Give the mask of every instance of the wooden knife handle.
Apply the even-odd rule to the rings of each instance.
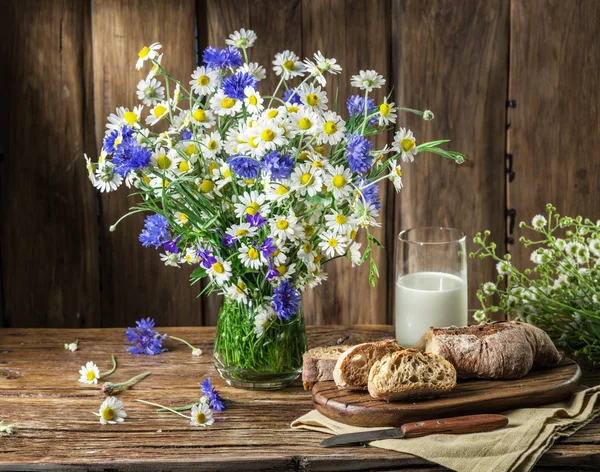
[[[490,431],[504,427],[508,424],[508,418],[502,415],[492,414],[477,414],[457,417],[437,419],[417,422],[408,423],[401,426],[405,438],[418,437],[433,434],[458,434],[480,432]]]

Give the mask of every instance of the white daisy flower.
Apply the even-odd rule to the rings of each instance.
[[[215,182],[218,190],[222,189],[225,186],[232,181],[232,174],[228,164],[225,163],[216,171],[217,173]]]
[[[270,182],[266,187],[266,191],[267,199],[272,202],[280,202],[284,200],[292,194],[290,192],[291,188],[291,183],[289,179],[286,179],[275,182]]]
[[[314,86],[313,84],[309,84],[305,83],[296,90],[296,92],[299,96],[303,104],[317,112],[327,110],[327,105],[328,99],[325,90],[322,90],[320,86]]]
[[[302,164],[297,166],[296,167],[291,176],[291,180],[295,190],[299,195],[303,196],[307,194],[313,196],[320,192],[322,187],[323,182],[320,169],[316,169],[310,164]]]
[[[185,251],[181,258],[181,262],[183,263],[192,264],[198,264],[200,261],[196,249],[192,247],[188,247]]]
[[[257,36],[253,30],[247,30],[243,28],[229,35],[228,39],[224,40],[227,45],[233,46],[239,49],[246,49],[252,47],[257,38]]]
[[[158,52],[162,47],[160,43],[156,42],[149,46],[145,46],[139,51],[138,55],[138,59],[136,63],[136,69],[139,70],[143,65],[145,61],[155,59],[157,58],[159,54]]]
[[[231,269],[231,262],[222,259],[217,256],[217,261],[211,265],[211,267],[207,269],[207,273],[211,279],[216,280],[219,285],[222,285],[230,279],[232,274]]]
[[[210,104],[211,108],[217,115],[222,116],[234,116],[241,110],[243,102],[230,97],[226,96],[223,90],[220,88],[210,100]]]
[[[254,330],[256,337],[260,337],[268,326],[270,322],[276,319],[276,314],[273,308],[269,305],[262,305],[257,311],[254,322],[255,327]]]
[[[244,102],[249,113],[257,115],[261,113],[263,109],[263,99],[258,92],[254,88],[247,86],[249,87],[245,87],[244,92],[245,97]]]
[[[252,190],[250,193],[246,192],[242,195],[238,197],[238,202],[234,204],[235,213],[238,218],[245,218],[246,214],[254,215],[259,212],[264,218],[270,213],[270,207],[266,200],[266,196],[263,194],[259,194],[256,190]]]
[[[594,256],[599,257],[600,257],[600,239],[596,238],[595,238],[590,241],[589,242],[589,250]]]
[[[289,247],[285,246],[285,241],[275,240],[274,244],[278,248],[271,255],[274,264],[278,265],[286,263],[288,258],[287,251],[289,251]]]
[[[178,211],[174,214],[176,222],[183,226],[189,223],[189,218],[187,214],[179,211]]]
[[[261,155],[269,151],[271,151],[283,146],[286,142],[285,138],[282,137],[283,133],[283,129],[275,122],[271,121],[262,121],[256,131],[256,140],[254,141],[258,148]]]
[[[361,255],[360,251],[361,245],[360,243],[353,242],[348,249],[348,251],[349,257],[351,261],[352,267],[355,267],[361,264]]]
[[[497,288],[495,284],[492,282],[487,282],[482,285],[482,291],[484,295],[489,296],[495,292]]]
[[[320,120],[318,115],[308,107],[302,105],[297,112],[290,114],[291,125],[299,134],[310,135],[317,133],[320,125]]]
[[[324,252],[326,256],[330,258],[336,255],[344,255],[348,242],[348,238],[342,235],[335,233],[334,231],[328,230],[320,234],[319,237],[322,241],[319,244],[319,248]]]
[[[143,109],[142,105],[134,107],[133,111],[131,111],[125,107],[119,107],[116,109],[116,113],[111,113],[107,118],[108,123],[106,125],[106,135],[110,134],[113,130],[117,130],[120,132],[122,127],[125,125],[132,126],[132,127],[138,123]]]
[[[387,99],[386,97],[379,107],[378,122],[379,126],[386,126],[392,123],[392,124],[396,122],[397,116],[395,109],[395,102],[387,103]]]
[[[177,169],[178,165],[181,160],[181,158],[175,149],[172,149],[168,151],[162,147],[158,147],[152,154],[151,161],[152,165],[156,167],[162,171],[173,171]]]
[[[373,70],[366,70],[368,71],[361,70],[358,75],[351,76],[351,85],[360,89],[369,92],[376,88],[381,88],[386,82],[382,75]]]
[[[159,66],[162,62],[163,54],[161,54],[156,57],[154,61],[155,61],[149,71],[146,77],[146,81],[149,82],[159,71],[160,70]]]
[[[231,285],[227,288],[226,293],[227,297],[235,301],[241,302],[245,302],[248,298],[248,290],[247,285],[243,282],[241,278],[239,278],[236,284]]]
[[[290,240],[294,241],[298,237],[300,228],[298,224],[298,219],[292,212],[288,215],[280,215],[272,217],[269,221],[269,224],[271,228],[271,234],[283,241]]]
[[[255,236],[258,229],[250,225],[250,223],[242,223],[240,224],[235,224],[231,226],[231,227],[227,229],[226,234],[238,239],[244,237],[251,237]]]
[[[325,71],[335,75],[340,73],[342,69],[335,59],[331,58],[332,59],[325,58],[320,51],[319,51],[314,54],[314,62],[307,58],[304,62],[307,72],[317,79],[317,80],[322,86],[326,86]]]
[[[153,125],[157,123],[162,119],[168,116],[169,105],[166,101],[162,101],[154,106],[155,107],[150,110],[150,114],[146,118],[146,124]]]
[[[266,78],[266,72],[263,66],[255,62],[245,63],[240,67],[239,71],[248,73],[252,75],[259,81],[260,81]]]
[[[334,145],[339,143],[344,138],[346,130],[345,125],[345,121],[338,115],[335,112],[329,111],[324,113],[319,125],[319,135],[317,141],[321,144],[327,144]]]
[[[341,165],[339,165],[330,169],[325,175],[324,182],[327,187],[328,191],[333,191],[335,199],[340,199],[348,195],[352,192],[352,188],[350,184],[352,183],[352,176],[350,170]]]
[[[259,250],[251,246],[247,246],[246,244],[242,243],[239,252],[238,257],[241,261],[243,265],[247,267],[255,270],[266,264],[266,261]]]
[[[533,216],[532,223],[532,227],[536,229],[542,229],[546,226],[547,222],[546,218],[542,215],[538,215]]]
[[[179,263],[180,261],[177,253],[172,253],[168,251],[164,254],[160,254],[160,260],[167,266],[175,267],[180,268]]]
[[[330,214],[326,215],[325,218],[328,229],[330,229],[337,233],[346,234],[350,232],[355,222],[353,217],[344,215],[344,213],[340,211]]]
[[[389,175],[389,178],[392,182],[397,192],[399,192],[403,188],[402,177],[402,171],[400,165],[394,165],[394,162],[390,162],[391,171]]]
[[[324,271],[323,271],[321,267],[316,267],[313,271],[310,277],[307,281],[307,285],[309,288],[313,288],[321,284],[328,279],[328,274]]]
[[[97,384],[100,377],[100,372],[98,366],[94,362],[90,361],[86,363],[86,365],[81,367],[79,371],[80,377],[78,382],[89,384]]]
[[[205,128],[209,128],[216,123],[213,113],[209,110],[205,110],[196,105],[189,111],[189,118],[191,122],[197,125],[201,126]]]
[[[202,145],[202,153],[205,157],[209,158],[215,158],[222,149],[222,143],[220,134],[216,131],[206,135],[200,140]]]
[[[115,397],[110,396],[106,398],[100,406],[98,415],[100,420],[100,423],[104,425],[109,424],[116,424],[119,422],[123,422],[128,415],[123,408],[123,403]]]
[[[208,178],[198,178],[194,181],[198,189],[205,197],[209,199],[213,199],[216,197],[221,197],[222,195],[214,181]]]
[[[379,216],[379,210],[371,203],[366,203],[359,199],[356,203],[355,210],[353,216],[361,227],[373,226],[377,227],[381,225],[376,220]]]
[[[202,403],[198,404],[193,404],[191,412],[191,419],[190,424],[193,426],[208,426],[214,423],[212,411],[206,403]]]
[[[416,141],[411,130],[408,130],[404,128],[399,128],[401,129],[395,133],[392,149],[401,155],[401,159],[405,162],[413,162],[417,152]]]
[[[312,152],[308,153],[305,160],[311,163],[312,166],[320,171],[321,171],[329,166],[327,159],[318,152]]]
[[[296,273],[296,265],[297,264],[293,263],[289,265],[284,264],[274,265],[274,269],[278,271],[279,275],[276,278],[279,280],[289,280],[292,276],[292,275]]]
[[[473,313],[473,318],[476,322],[481,323],[487,321],[487,317],[484,311],[482,310],[476,310],[474,314]]]
[[[273,70],[277,76],[283,76],[283,80],[288,80],[294,77],[303,75],[306,69],[305,66],[300,59],[294,52],[287,50],[276,54],[273,63]]]
[[[201,96],[208,95],[212,93],[217,88],[219,76],[216,70],[201,66],[194,71],[191,76],[192,79],[189,83],[191,86],[193,92]]]
[[[103,165],[99,165],[94,175],[94,179],[92,182],[95,188],[96,188],[102,192],[108,192],[116,190],[123,182],[122,176],[114,172],[114,167],[111,162],[106,161]]]
[[[497,263],[496,268],[497,272],[501,275],[508,275],[510,271],[512,266],[510,262],[505,260],[504,260]]]

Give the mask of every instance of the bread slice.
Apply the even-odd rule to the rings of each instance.
[[[418,344],[419,348],[442,356],[454,365],[459,378],[517,379],[527,375],[532,367],[548,367],[556,365],[561,361],[562,356],[546,333],[533,325],[517,322],[496,322],[487,324],[466,327],[432,328]]]
[[[319,381],[329,381],[333,380],[333,370],[340,355],[350,347],[346,345],[334,345],[336,346],[318,347],[307,351],[303,356],[303,370],[302,375],[303,385],[305,390],[311,389],[314,384]]]
[[[410,349],[406,349],[388,354],[374,364],[370,371],[368,381],[368,390],[372,397],[380,400],[393,401],[427,398],[441,395],[453,389],[456,385],[456,371],[450,363],[440,356],[431,353]]]
[[[338,359],[333,372],[333,379],[339,388],[346,388],[358,390],[367,390],[369,372],[374,363],[383,357],[387,354],[403,349],[395,340],[385,340],[381,341],[361,344],[352,347],[345,351]]]

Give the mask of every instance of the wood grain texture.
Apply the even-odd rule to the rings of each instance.
[[[338,89],[338,113],[347,119],[346,101],[351,95],[360,94],[360,90],[350,86],[350,78],[361,70],[374,69],[385,77],[389,87],[391,66],[390,41],[390,4],[388,0],[336,0],[324,2],[319,0],[302,0],[302,55],[311,58],[319,49],[326,57],[334,57],[343,68],[342,73],[336,76],[328,75],[327,91],[331,109]],[[339,259],[323,267],[329,273],[329,281],[311,291],[305,292],[303,298],[303,310],[308,323],[326,324],[351,323],[385,323],[391,321],[391,309],[388,305],[388,287],[394,287],[388,276],[388,264],[393,255],[393,246],[388,244],[386,237],[393,233],[392,212],[387,200],[388,190],[382,185],[381,197],[383,205],[380,211],[382,216],[382,227],[373,231],[374,236],[387,246],[385,250],[374,247],[373,252],[380,274],[376,288],[369,285],[369,268],[367,263],[358,268],[352,269],[348,260]],[[387,86],[370,94],[377,101],[381,101],[389,90]],[[373,140],[374,149],[381,149],[388,141],[386,135]],[[360,240],[365,248],[365,237]]]
[[[600,2],[593,0],[567,2],[544,0],[529,2],[512,1],[511,8],[510,100],[516,100],[516,108],[509,109],[508,152],[513,155],[516,178],[509,185],[509,206],[516,209],[515,245],[509,247],[514,263],[521,268],[531,266],[529,259],[531,251],[518,243],[519,236],[525,235],[531,239],[534,233],[517,228],[519,220],[529,223],[535,214],[545,214],[546,203],[553,203],[561,215],[588,217],[594,221],[600,219],[600,207],[598,196],[600,173],[600,134],[597,129],[600,118],[600,31]]]
[[[310,431],[290,430],[289,423],[312,408],[310,393],[303,391],[300,381],[285,390],[270,392],[254,392],[229,388],[219,377],[212,363],[213,328],[157,328],[161,331],[186,339],[205,350],[201,357],[192,357],[187,347],[172,341],[164,342],[170,351],[159,356],[134,356],[124,352],[123,329],[73,330],[47,329],[43,330],[3,329],[0,333],[0,418],[16,425],[16,434],[2,438],[0,453],[0,470],[93,471],[106,470],[138,472],[207,470],[272,471],[374,471],[413,470],[436,472],[447,470],[416,457],[375,448],[342,447],[332,452],[318,446],[324,435]],[[151,376],[120,395],[129,416],[123,424],[102,426],[90,412],[96,411],[104,398],[98,387],[77,383],[79,366],[90,360],[96,361],[103,372],[109,368],[111,353],[117,354],[118,369],[108,380],[117,383],[145,370],[152,371]],[[542,458],[539,470],[554,470],[565,465],[580,470],[596,470],[600,462],[600,420],[595,420],[566,440],[560,441]],[[229,405],[224,412],[216,414],[216,422],[207,429],[191,427],[186,419],[168,413],[156,413],[152,407],[138,403],[133,399],[144,399],[175,407],[195,401],[200,397],[199,383],[208,375]],[[391,326],[313,326],[308,328],[309,347],[333,344],[344,338],[351,344],[386,338],[394,332]],[[63,343],[80,339],[80,349],[73,353],[63,350]],[[596,374],[587,383],[600,381]]]
[[[92,1],[92,8],[95,126],[99,153],[104,135],[106,119],[119,105],[131,108],[138,104],[136,89],[138,81],[147,75],[148,65],[138,72],[134,67],[140,47],[157,41],[163,44],[163,65],[170,75],[178,78],[186,83],[195,66],[195,4],[193,0],[178,0],[170,2],[155,2],[150,0],[106,1]],[[123,220],[114,233],[108,230],[134,203],[134,199],[126,196],[132,191],[123,186],[119,191],[101,195],[101,209],[102,319],[103,326],[121,326],[130,325],[142,316],[152,316],[161,324],[202,324],[201,304],[196,298],[199,288],[189,286],[190,267],[178,269],[167,267],[160,261],[158,252],[141,246],[137,237],[143,226],[144,215],[138,214]]]
[[[100,325],[97,237],[96,195],[88,180],[83,157],[84,152],[93,153],[93,126],[89,110],[92,80],[89,65],[89,4],[75,0],[44,2],[28,0],[4,2],[0,24],[3,42],[1,83],[3,112],[0,116],[0,147],[5,155],[0,167],[0,236],[3,307],[2,323],[6,326],[40,327],[45,326],[82,327]]]
[[[397,123],[413,130],[418,143],[443,138],[453,140],[444,147],[466,153],[472,159],[468,163],[458,166],[438,156],[421,154],[414,163],[403,165],[405,187],[396,201],[396,235],[401,228],[429,226],[447,226],[457,228],[466,233],[470,248],[474,232],[490,229],[500,248],[504,246],[504,221],[505,201],[504,190],[505,134],[509,13],[509,2],[505,0],[466,0],[462,2],[406,0],[395,0],[392,11],[393,31],[398,32],[392,38],[393,61],[396,105],[432,110],[436,116],[432,122],[425,122],[418,116],[401,114]],[[482,282],[495,279],[494,266],[491,261],[469,260],[469,308],[479,307],[475,292]]]
[[[555,368],[531,371],[527,376],[516,380],[459,380],[456,387],[442,397],[428,400],[390,403],[374,399],[366,392],[340,389],[332,382],[317,382],[312,389],[313,398],[316,408],[322,413],[332,419],[352,425],[369,427],[380,426],[399,426],[408,422],[481,413],[496,413],[516,408],[544,405],[563,400],[568,397],[578,389],[581,377],[581,370],[575,362],[568,359]]]

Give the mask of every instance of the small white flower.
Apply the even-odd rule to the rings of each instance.
[[[400,154],[401,159],[405,162],[413,162],[417,152],[416,141],[411,130],[408,130],[404,128],[399,128],[401,129],[395,133],[394,140],[392,147],[393,150]]]
[[[261,113],[263,109],[263,99],[258,92],[254,88],[247,86],[249,87],[245,87],[244,92],[245,97],[244,102],[248,111],[252,114],[257,115]]]
[[[189,83],[191,86],[193,92],[201,96],[208,95],[212,93],[217,88],[219,75],[216,70],[201,66],[194,71],[191,76],[192,79]]]
[[[496,285],[492,282],[487,282],[482,285],[482,291],[484,295],[488,296],[492,294],[496,291]]]
[[[211,267],[207,269],[207,273],[211,279],[215,280],[220,285],[221,285],[230,279],[232,274],[231,269],[231,262],[222,259],[217,256],[217,261],[211,265]]]
[[[195,356],[201,356],[202,354],[202,350],[199,348],[194,348],[192,351],[192,355]]]
[[[366,70],[368,71],[361,70],[358,75],[351,76],[351,86],[358,87],[362,90],[369,92],[376,88],[381,88],[386,82],[382,75],[373,70]]]
[[[360,243],[353,242],[348,249],[349,257],[351,261],[353,267],[360,265],[361,261],[361,255],[360,251],[361,245]]]
[[[159,66],[162,62],[163,54],[159,54],[154,60],[154,62],[148,73],[146,77],[146,81],[149,82],[159,71]]]
[[[336,199],[341,199],[352,192],[352,186],[351,188],[352,178],[351,171],[347,168],[341,165],[339,165],[332,168],[325,174],[324,181],[328,191],[333,192]]]
[[[78,347],[78,341],[76,341],[72,343],[65,343],[64,345],[64,349],[73,352],[77,351]]]
[[[257,233],[257,228],[252,226],[248,223],[243,223],[239,224],[235,224],[231,226],[231,227],[227,229],[226,233],[234,238],[252,237]]]
[[[273,69],[277,76],[283,76],[283,80],[288,80],[294,77],[303,75],[306,69],[304,65],[299,58],[294,52],[287,50],[283,51],[283,52],[275,54],[275,57],[273,61]]]
[[[189,119],[191,122],[204,128],[209,128],[216,123],[214,116],[210,110],[205,110],[196,105],[189,111]]]
[[[89,384],[97,384],[100,377],[100,373],[98,367],[94,362],[90,361],[86,363],[86,365],[81,367],[79,371],[80,377],[78,382]]]
[[[381,105],[380,103],[379,109],[378,122],[379,126],[386,126],[391,123],[395,123],[397,116],[395,109],[395,102],[388,103],[386,97]]]
[[[328,228],[340,234],[345,234],[350,232],[352,227],[356,223],[353,217],[345,215],[342,211],[336,211],[332,214],[328,214],[324,217]]]
[[[214,423],[212,411],[207,404],[203,403],[199,404],[193,404],[191,412],[191,420],[190,424],[193,426],[208,426]]]
[[[300,106],[298,111],[290,114],[290,119],[292,127],[297,133],[304,135],[311,135],[315,134],[319,131],[320,119],[318,115],[308,107],[304,106]]]
[[[123,403],[115,397],[107,397],[101,405],[99,411],[99,415],[100,423],[104,425],[109,424],[116,424],[119,422],[123,422],[125,417],[127,417],[127,413],[123,409]]]
[[[557,248],[563,251],[565,251],[566,247],[566,243],[563,239],[557,238],[555,241]]]
[[[291,176],[291,180],[297,193],[302,196],[306,194],[313,196],[321,191],[323,181],[321,177],[321,171],[315,168],[310,164],[301,164],[295,168]]]
[[[166,266],[176,267],[179,268],[179,263],[180,261],[177,253],[172,253],[168,251],[167,250],[165,254],[160,254],[160,260],[165,263]]]
[[[137,85],[137,98],[142,101],[144,105],[151,106],[160,101],[164,100],[164,96],[165,88],[161,84],[155,77],[150,80],[140,80]]]
[[[236,284],[232,285],[227,288],[226,295],[231,299],[240,302],[244,302],[247,300],[248,290],[247,286],[240,277]]]
[[[3,424],[3,421],[0,421],[0,434],[3,434],[10,435],[14,433],[14,425],[10,424]]]
[[[477,310],[474,314],[473,316],[474,320],[478,322],[478,323],[482,323],[487,321],[487,317],[485,312],[482,310]]]
[[[149,46],[145,46],[139,51],[138,55],[138,59],[136,63],[136,69],[139,70],[143,65],[145,61],[155,59],[159,56],[158,50],[162,47],[160,43],[156,42]]]
[[[182,255],[181,262],[184,263],[193,264],[197,264],[200,262],[196,249],[192,247],[187,247],[184,255]]]
[[[391,171],[389,177],[392,182],[394,186],[396,191],[399,192],[403,188],[402,177],[402,170],[400,165],[395,165],[395,162],[390,162]]]
[[[321,52],[317,51],[314,55],[314,62],[307,58],[304,62],[308,73],[315,77],[322,86],[326,86],[325,72],[328,72],[334,75],[338,74],[343,70],[334,58],[325,58]]]
[[[260,81],[266,78],[266,72],[263,66],[255,62],[245,63],[240,67],[239,71],[248,73],[252,75],[259,81]]]
[[[106,135],[110,134],[114,130],[119,131],[119,137],[117,138],[122,140],[121,129],[125,124],[132,127],[137,126],[144,107],[140,105],[134,107],[133,111],[130,111],[129,108],[123,107],[119,107],[116,109],[116,113],[111,113],[107,119],[108,123],[106,125]]]
[[[242,243],[239,252],[238,257],[241,261],[243,265],[249,268],[254,269],[259,269],[261,266],[266,264],[266,261],[260,251],[254,247]]]
[[[594,256],[599,257],[600,257],[600,239],[596,238],[592,239],[589,243],[589,250]]]
[[[269,222],[271,229],[271,233],[282,241],[291,240],[295,240],[299,236],[300,230],[297,217],[292,212],[288,215],[282,215],[274,216]]]
[[[220,134],[216,131],[208,134],[204,136],[201,140],[201,148],[202,154],[206,157],[213,160],[222,149],[222,143]]]
[[[266,217],[270,212],[270,207],[266,200],[266,196],[263,194],[259,194],[256,190],[252,190],[250,193],[246,192],[242,195],[238,197],[238,203],[234,203],[235,213],[238,218],[245,218],[246,214],[254,215],[260,212],[261,216]]]
[[[349,242],[347,237],[343,235],[338,234],[332,231],[323,231],[319,236],[322,241],[319,244],[319,248],[330,258],[336,255],[343,255],[345,252],[348,242]]]
[[[504,260],[497,263],[496,268],[499,274],[502,275],[508,275],[512,267],[511,263],[508,261]]]
[[[344,138],[346,130],[345,125],[345,121],[333,111],[329,111],[324,113],[321,120],[320,119],[318,140],[319,144],[327,144],[334,145],[339,143]]]
[[[146,118],[146,124],[153,125],[157,123],[162,119],[168,117],[169,103],[162,101],[157,104],[150,110],[150,114]]]
[[[270,121],[262,121],[255,131],[256,135],[255,143],[261,155],[269,151],[278,149],[284,145],[287,141],[283,136],[283,129],[277,123]]]
[[[323,111],[327,110],[327,105],[328,99],[325,91],[319,86],[314,86],[313,84],[309,84],[305,83],[296,90],[296,92],[304,105],[311,108],[316,112]]]
[[[102,192],[109,192],[115,190],[122,184],[123,180],[122,176],[114,172],[114,167],[111,163],[107,162],[103,165],[99,165],[94,175],[94,179],[92,182],[95,188],[96,188]]]
[[[536,229],[542,229],[546,226],[547,222],[546,218],[542,215],[538,215],[533,216],[532,223],[532,227]]]
[[[257,311],[254,321],[254,330],[256,337],[260,337],[263,333],[269,323],[276,318],[276,313],[270,305],[262,305]]]
[[[257,36],[253,30],[247,30],[243,28],[229,35],[229,38],[224,41],[228,45],[233,46],[239,49],[246,49],[252,47],[257,38]]]
[[[215,114],[222,116],[234,116],[241,110],[243,102],[230,97],[226,96],[223,90],[220,88],[210,100],[210,105]]]

